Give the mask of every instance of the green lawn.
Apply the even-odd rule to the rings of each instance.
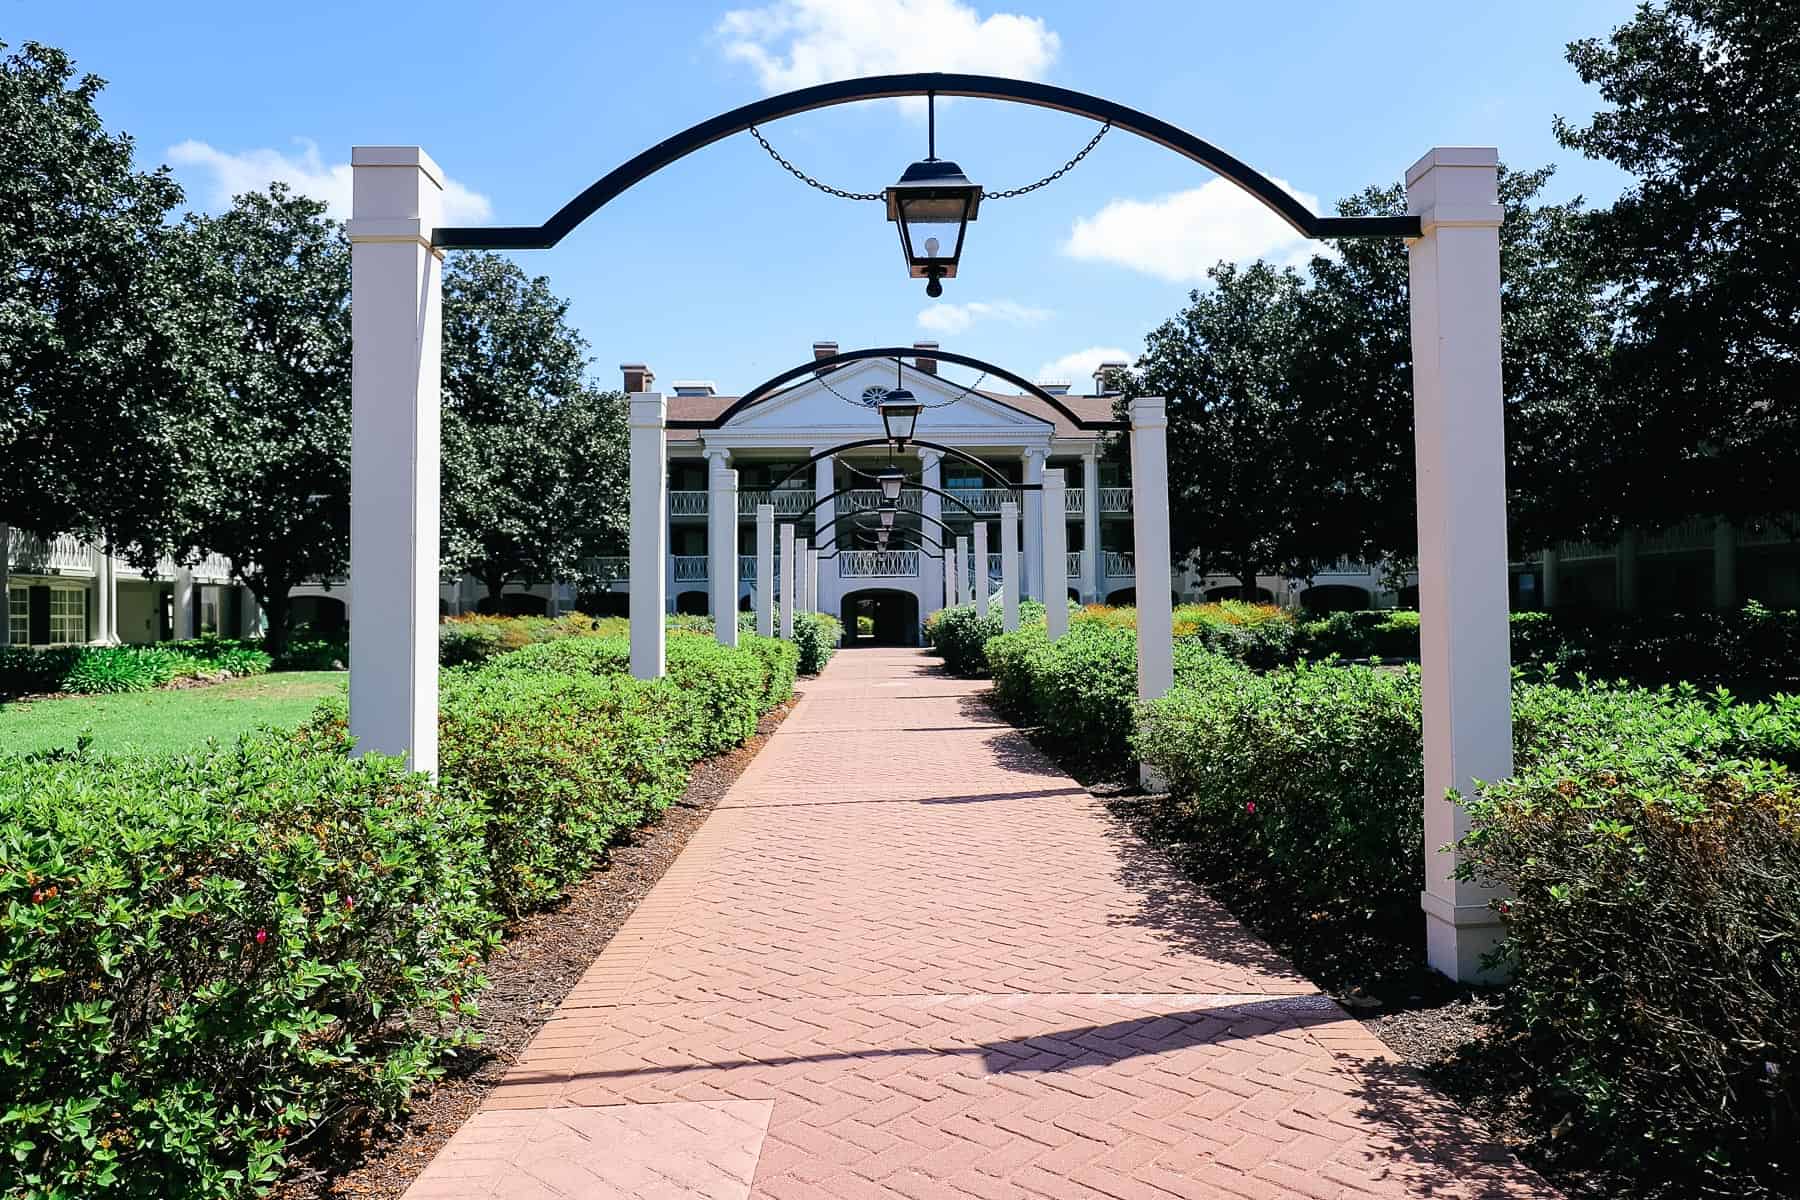
[[[116,751],[130,748],[160,752],[182,751],[197,746],[210,737],[225,740],[262,725],[292,726],[305,718],[320,699],[344,688],[348,677],[345,672],[279,672],[193,689],[130,694],[74,697],[0,704],[0,752],[27,752],[74,745],[78,734],[92,732],[95,751]]]

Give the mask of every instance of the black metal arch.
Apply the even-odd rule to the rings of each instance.
[[[872,489],[845,488],[835,491],[827,496],[818,498],[814,503],[798,513],[792,514],[790,521],[813,514],[826,502],[859,490],[867,491]],[[965,502],[948,492],[919,483],[913,483],[909,481],[907,486],[921,490],[931,492],[950,500],[969,513],[972,518],[979,519],[979,514]],[[826,526],[832,525],[835,521],[827,521]],[[915,512],[908,509],[900,511]]]
[[[809,360],[774,376],[753,388],[713,418],[669,420],[666,428],[707,431],[720,429],[742,412],[766,400],[781,387],[797,379],[849,363],[875,358],[916,358],[921,355],[917,347],[878,347],[843,352],[826,358]],[[929,353],[932,358],[982,370],[1004,379],[1045,403],[1080,429],[1103,431],[1130,431],[1129,421],[1083,419],[1054,395],[1033,382],[993,362],[974,356],[940,349]]]
[[[991,76],[954,73],[906,73],[826,83],[759,100],[700,122],[644,151],[604,175],[540,226],[438,228],[433,234],[433,245],[446,249],[548,249],[611,200],[664,167],[712,143],[757,125],[812,110],[866,100],[938,94],[1022,103],[1106,121],[1193,160],[1243,188],[1307,238],[1378,237],[1417,237],[1422,232],[1419,217],[1318,217],[1276,183],[1233,156],[1185,130],[1130,107],[1085,93],[1042,83]]]
[[[1022,483],[1008,480],[995,468],[983,460],[951,447],[913,437],[906,444],[935,450],[973,465],[999,483],[1002,488],[1017,491],[1041,490],[1042,484]],[[890,444],[890,439],[882,437],[850,441],[815,453],[779,478],[769,483],[766,490],[773,491],[819,460],[851,449]]]

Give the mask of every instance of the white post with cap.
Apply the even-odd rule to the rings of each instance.
[[[795,559],[795,527],[791,521],[781,525],[779,570],[780,574],[780,636],[785,639],[792,640],[794,633],[795,593],[797,574]]]
[[[1021,571],[1019,529],[1019,507],[1015,502],[1007,501],[1001,504],[1002,605],[1002,623],[1004,632],[1013,632],[1020,624]]]
[[[988,615],[990,603],[988,569],[988,543],[989,537],[988,524],[985,520],[976,522],[973,528],[974,544],[973,542],[975,601],[978,616],[984,620]]]
[[[359,751],[406,755],[413,769],[435,773],[437,762],[437,627],[439,590],[441,255],[430,243],[441,214],[444,175],[422,148],[411,146],[362,146],[352,148],[352,216],[345,229],[351,244],[352,402],[350,584],[355,599],[357,635],[350,645],[349,720]],[[181,637],[193,619],[190,572],[177,586],[176,637]]]
[[[1409,259],[1416,448],[1424,761],[1425,912],[1429,963],[1459,981],[1484,977],[1480,959],[1502,935],[1489,890],[1451,878],[1458,860],[1453,845],[1469,829],[1466,811],[1446,797],[1451,788],[1466,794],[1477,780],[1498,780],[1512,773],[1505,469],[1501,345],[1498,156],[1493,148],[1449,147],[1429,151],[1405,174],[1409,211],[1422,219],[1422,236],[1410,244]]]
[[[633,393],[629,398],[630,550],[629,630],[631,675],[640,679],[661,678],[665,670],[667,582],[667,533],[666,402],[660,393]]]
[[[954,583],[952,590],[955,604],[959,606],[967,603],[967,564],[969,556],[969,539],[965,536],[957,536],[955,543],[953,557]]]
[[[738,645],[737,599],[738,595],[738,538],[737,497],[738,471],[727,468],[727,454],[709,452],[708,542],[709,554],[709,581],[716,640],[723,645],[734,646]]]
[[[775,553],[774,505],[760,502],[756,507],[757,557],[755,585],[756,595],[757,633],[764,638],[774,635]]]
[[[1138,649],[1138,685],[1140,701],[1160,699],[1173,685],[1173,658],[1170,521],[1166,440],[1167,424],[1165,402],[1161,397],[1139,397],[1131,403],[1130,453],[1133,480],[1134,548]]]
[[[1043,602],[1046,606],[1047,638],[1053,641],[1064,635],[1068,630],[1067,532],[1065,502],[1066,479],[1063,469],[1048,469],[1043,473],[1042,540],[1045,577]]]

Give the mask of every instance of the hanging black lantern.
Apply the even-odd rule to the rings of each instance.
[[[908,389],[897,387],[889,392],[878,407],[888,439],[894,443],[902,445],[913,438],[918,417],[924,407]]]
[[[895,521],[896,510],[889,508],[884,508],[879,511],[879,515],[883,531],[891,530],[894,527]]]
[[[909,165],[898,182],[884,191],[888,219],[896,224],[911,277],[928,279],[927,296],[935,297],[942,295],[941,279],[955,277],[968,221],[976,219],[983,189],[969,180],[956,163],[935,156],[935,94],[928,97],[929,125],[927,158]]]
[[[904,474],[896,468],[889,467],[877,476],[881,497],[881,506],[885,508],[897,507],[906,478]]]

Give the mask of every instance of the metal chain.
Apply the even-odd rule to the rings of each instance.
[[[1017,197],[1039,189],[1059,179],[1085,159],[1111,128],[1111,122],[1107,121],[1078,153],[1056,171],[1030,184],[1015,188],[997,192],[982,189],[983,200],[993,200]]]
[[[751,125],[748,130],[769,156],[784,169],[805,184],[829,195],[844,199],[860,201],[879,201],[884,199],[884,193],[857,193],[831,186],[805,173],[780,154],[761,133],[757,126]],[[1054,172],[1030,184],[1001,191],[982,190],[982,198],[986,200],[1008,199],[1027,194],[1058,180],[1080,163],[1092,152],[1112,126],[1108,120],[1079,152]]]
[[[755,125],[750,125],[749,130],[761,146],[776,163],[807,185],[830,195],[845,199],[863,201],[878,201],[884,199],[881,193],[854,193],[828,185],[806,174],[783,157],[769,142]]]

